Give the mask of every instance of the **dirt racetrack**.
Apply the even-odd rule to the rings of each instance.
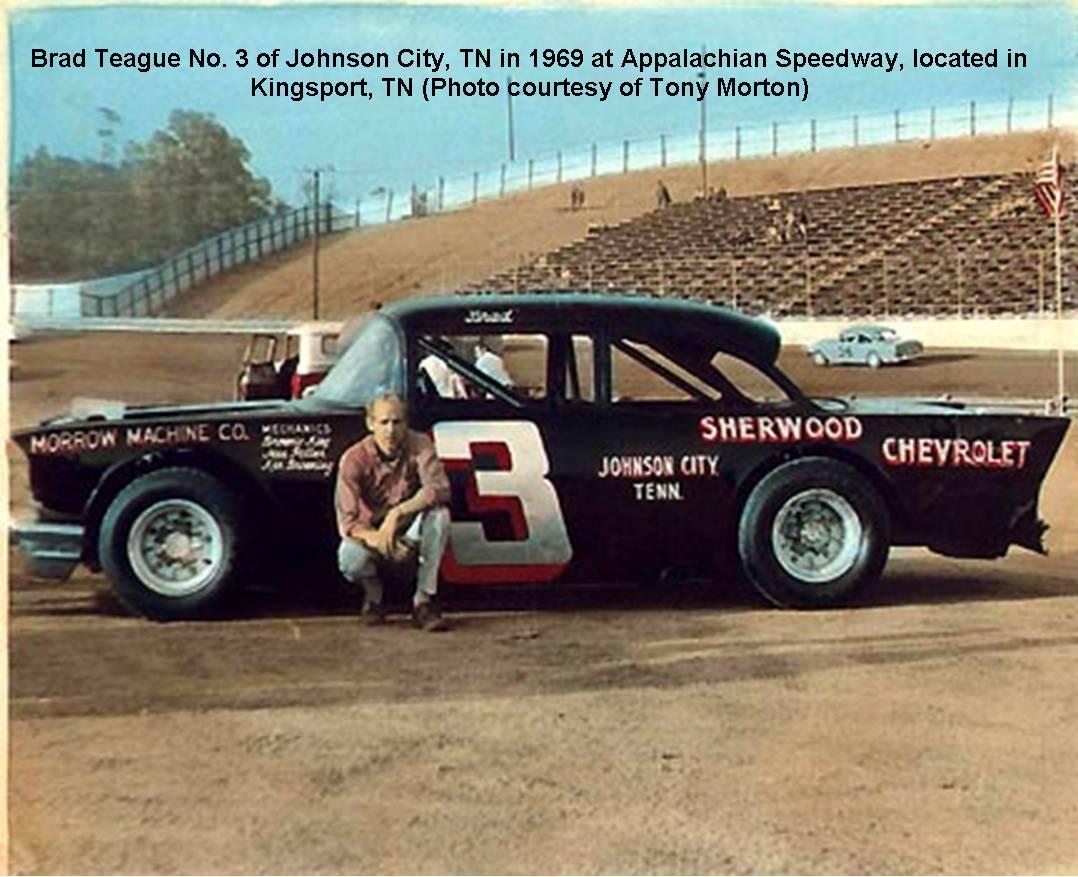
[[[293,599],[265,597],[252,603],[249,617],[229,622],[160,625],[122,615],[102,593],[103,581],[84,572],[64,586],[30,580],[15,562],[11,583],[11,870],[22,873],[565,872],[1061,873],[1078,871],[1078,774],[1073,753],[1078,714],[1078,528],[1072,511],[1078,468],[1078,437],[1071,431],[1041,497],[1052,557],[1016,553],[999,562],[950,561],[913,550],[893,558],[882,581],[855,609],[810,613],[769,611],[737,584],[474,595],[451,606],[456,629],[440,637],[415,633],[400,620],[383,630],[364,630],[347,612],[318,610]],[[40,338],[16,346],[11,417],[16,428],[62,409],[73,395],[108,395],[133,401],[227,398],[242,342],[173,337]],[[816,392],[1044,397],[1054,375],[1052,357],[1039,354],[936,351],[920,365],[892,370],[815,369],[794,349],[783,356],[794,378]],[[28,508],[25,463],[12,458],[13,509]],[[1071,357],[1068,379],[1078,386],[1078,363]]]

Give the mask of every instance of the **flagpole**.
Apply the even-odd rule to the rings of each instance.
[[[1062,282],[1061,210],[1058,206],[1055,212],[1055,245],[1056,291],[1057,345],[1057,379],[1060,414],[1064,413],[1065,390],[1064,361],[1064,332]]]
[[[1062,203],[1062,182],[1058,191],[1054,212],[1055,242],[1056,314],[1057,324],[1057,381],[1059,410],[1060,414],[1064,413],[1065,395],[1064,324],[1063,315],[1062,278],[1062,244],[1061,225]],[[1058,145],[1054,144],[1052,157],[1053,167],[1058,175]]]

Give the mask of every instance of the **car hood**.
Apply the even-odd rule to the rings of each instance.
[[[185,405],[163,405],[159,404],[133,405],[120,401],[101,399],[78,398],[72,401],[67,411],[44,420],[38,426],[16,431],[16,436],[35,432],[44,429],[99,425],[103,422],[124,422],[226,418],[239,419],[291,413],[296,409],[291,400],[260,400],[248,402],[234,401]]]

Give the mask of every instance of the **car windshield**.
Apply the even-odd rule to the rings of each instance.
[[[363,406],[373,398],[384,393],[393,392],[404,395],[404,358],[398,334],[393,323],[384,316],[375,315],[359,331],[344,353],[313,393],[314,397],[325,402],[353,407]]]

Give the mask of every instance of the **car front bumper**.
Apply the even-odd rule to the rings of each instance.
[[[80,561],[82,556],[84,529],[79,523],[25,522],[14,521],[10,528],[10,541],[21,548],[28,560],[30,573],[36,577],[60,580],[66,580]]]

